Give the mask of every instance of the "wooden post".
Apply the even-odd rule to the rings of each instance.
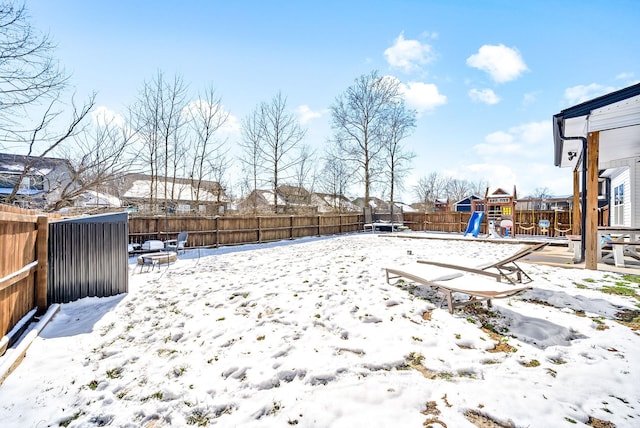
[[[572,223],[572,234],[577,235],[581,234],[581,213],[580,194],[579,177],[579,173],[578,169],[574,169],[573,174],[573,200]]]
[[[219,216],[216,216],[215,219],[215,248],[218,248],[219,246],[219,237],[220,233],[219,228]]]
[[[599,158],[599,132],[590,132],[587,138],[587,180],[586,187],[587,191],[586,214],[585,237],[585,269],[597,270],[598,256],[599,247],[597,230],[598,222],[598,180],[599,172],[598,168]]]
[[[46,312],[48,306],[47,297],[47,283],[48,261],[48,220],[47,216],[38,216],[37,221],[36,250],[36,256],[38,263],[35,278],[35,302],[40,314]]]
[[[294,217],[292,214],[290,217],[290,239],[293,240],[294,238]]]

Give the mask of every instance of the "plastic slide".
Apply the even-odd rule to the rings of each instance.
[[[480,231],[480,227],[484,216],[484,211],[474,211],[470,219],[466,230],[464,236],[468,234],[472,234],[473,236],[477,238]]]

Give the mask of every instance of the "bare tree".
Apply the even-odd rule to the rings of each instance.
[[[315,160],[315,152],[308,144],[301,144],[298,157],[299,161],[295,167],[295,179],[296,185],[300,192],[307,188],[309,199],[314,188],[315,182],[315,172],[314,168]],[[305,203],[310,204],[312,200],[308,199]]]
[[[22,182],[31,172],[40,159],[49,155],[83,129],[83,123],[95,103],[95,94],[93,94],[85,104],[79,108],[72,102],[73,106],[71,118],[66,128],[60,132],[56,133],[48,132],[53,121],[61,115],[61,111],[54,111],[55,100],[51,102],[42,117],[39,124],[27,134],[27,132],[17,132],[13,135],[26,137],[22,144],[27,149],[27,153],[23,167],[18,175],[14,186],[10,194],[4,198],[5,202],[11,204],[15,201]],[[43,149],[37,148],[43,144],[45,145]]]
[[[248,194],[257,190],[260,177],[262,172],[262,154],[260,146],[262,135],[260,108],[256,108],[242,120],[241,127],[242,139],[239,145],[243,151],[239,159],[245,167],[244,171],[245,173],[244,182]],[[252,201],[254,214],[257,210],[257,202],[254,197]]]
[[[183,111],[186,105],[186,93],[187,87],[181,76],[175,75],[172,82],[166,81],[160,70],[155,79],[156,90],[160,100],[160,136],[163,150],[162,155],[164,163],[164,198],[165,210],[169,200],[173,202],[176,196],[175,191],[176,179],[185,154],[184,139],[182,134],[185,123]]]
[[[130,109],[129,114],[132,125],[136,131],[138,138],[142,145],[139,155],[142,161],[141,168],[149,168],[150,181],[149,206],[152,211],[158,210],[158,180],[160,168],[160,163],[161,149],[160,144],[161,102],[158,91],[152,83],[145,82],[136,102]]]
[[[220,130],[228,121],[229,113],[224,111],[220,97],[218,97],[214,88],[210,86],[188,110],[189,122],[194,138],[191,154],[190,176],[195,192],[195,202],[199,201],[203,181],[209,176],[208,172],[213,171],[212,175],[221,180],[229,164],[226,158],[226,140],[217,139],[216,137]],[[210,167],[209,171],[205,168],[208,164]],[[220,191],[217,198],[220,199]]]
[[[226,193],[227,185],[227,174],[231,164],[231,160],[227,157],[226,153],[221,151],[216,156],[208,158],[208,164],[212,180],[217,184],[216,188],[211,188],[207,189],[216,196],[216,202],[220,205],[222,201],[222,196]]]
[[[480,179],[474,182],[469,182],[469,188],[471,193],[477,196],[481,197],[489,186],[489,184],[486,180]]]
[[[533,192],[529,198],[532,202],[535,209],[541,210],[548,209],[547,204],[544,200],[553,197],[551,190],[547,187],[537,187]]]
[[[132,158],[126,156],[126,150],[133,137],[133,133],[128,129],[117,125],[111,120],[106,122],[97,122],[91,131],[86,130],[73,138],[71,142],[59,152],[69,161],[72,167],[70,179],[64,182],[58,183],[57,196],[54,200],[50,200],[49,210],[54,211],[71,204],[79,196],[90,191],[110,193],[117,187],[117,183],[131,166]]]
[[[532,198],[541,200],[553,197],[553,194],[551,190],[547,187],[543,187],[541,188],[539,187],[535,189],[531,195]]]
[[[449,180],[445,177],[440,176],[437,172],[431,172],[428,176],[424,176],[419,179],[417,184],[414,188],[414,193],[424,206],[425,211],[429,211],[435,206],[435,202],[440,198],[445,195],[447,184]]]
[[[446,191],[448,199],[454,201],[458,201],[469,195],[471,192],[472,187],[468,181],[463,179],[450,179],[448,183]]]
[[[299,145],[306,133],[306,129],[301,128],[294,115],[286,111],[286,99],[280,92],[272,98],[270,103],[263,102],[260,107],[260,150],[265,169],[269,171],[271,176],[270,180],[274,196],[274,210],[278,213],[278,198],[277,191],[281,180],[285,181],[288,177],[286,173],[300,163],[300,157],[297,151]]]
[[[22,169],[13,180],[15,184],[10,194],[4,200],[9,203],[15,202],[21,183],[32,173],[34,165],[63,146],[84,127],[85,119],[95,103],[95,94],[90,95],[86,103],[79,107],[71,100],[71,111],[68,119],[64,119],[60,101],[62,92],[68,84],[68,77],[60,68],[54,57],[54,46],[47,35],[42,35],[31,26],[25,6],[4,1],[0,5],[0,130],[3,134],[3,142],[15,145],[14,150],[25,153]],[[37,110],[37,116],[32,115]]]
[[[413,152],[404,149],[402,142],[412,131],[415,127],[416,115],[415,111],[406,108],[402,99],[392,103],[388,111],[383,136],[385,171],[388,178],[391,215],[392,223],[393,217],[395,198],[395,189],[403,190],[404,186],[404,180],[410,171],[409,166],[410,161],[416,156]]]
[[[29,24],[27,11],[24,5],[3,1],[0,5],[0,129],[9,134],[13,134],[16,123],[16,119],[26,112],[26,108],[46,100],[55,100],[68,82],[68,78],[60,68],[53,56],[54,46],[47,35],[41,35]]]
[[[144,145],[147,164],[150,169],[151,180],[150,197],[150,204],[153,209],[157,209],[158,200],[161,196],[166,210],[169,203],[174,201],[176,178],[183,165],[185,151],[183,134],[186,123],[183,110],[186,105],[186,95],[187,87],[180,76],[174,76],[173,81],[166,81],[161,70],[156,75],[151,81],[145,82],[137,101],[131,110],[134,127]],[[162,195],[159,195],[159,178],[163,184]]]
[[[369,204],[370,191],[380,169],[380,163],[379,154],[383,147],[384,137],[384,126],[388,118],[387,113],[389,106],[401,99],[401,94],[398,81],[392,78],[380,76],[374,71],[367,75],[363,75],[356,79],[353,85],[337,98],[331,108],[333,136],[333,141],[338,147],[344,160],[353,165],[364,185],[365,195],[365,205]]]
[[[327,146],[330,148],[325,151],[323,168],[320,174],[319,183],[322,191],[332,196],[333,202],[333,209],[338,212],[344,211],[343,198],[348,189],[348,187],[351,177],[350,171],[345,162],[332,150],[333,146]]]

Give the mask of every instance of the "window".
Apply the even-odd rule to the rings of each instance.
[[[14,174],[0,174],[0,187],[5,188],[12,188],[17,184],[19,176]]]
[[[615,225],[624,225],[624,184],[614,187],[614,196],[612,218],[612,223]]]

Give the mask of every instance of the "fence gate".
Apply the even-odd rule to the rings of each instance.
[[[128,292],[128,217],[127,213],[117,213],[49,223],[49,251],[48,296],[49,303],[65,303],[86,297],[106,297]]]

